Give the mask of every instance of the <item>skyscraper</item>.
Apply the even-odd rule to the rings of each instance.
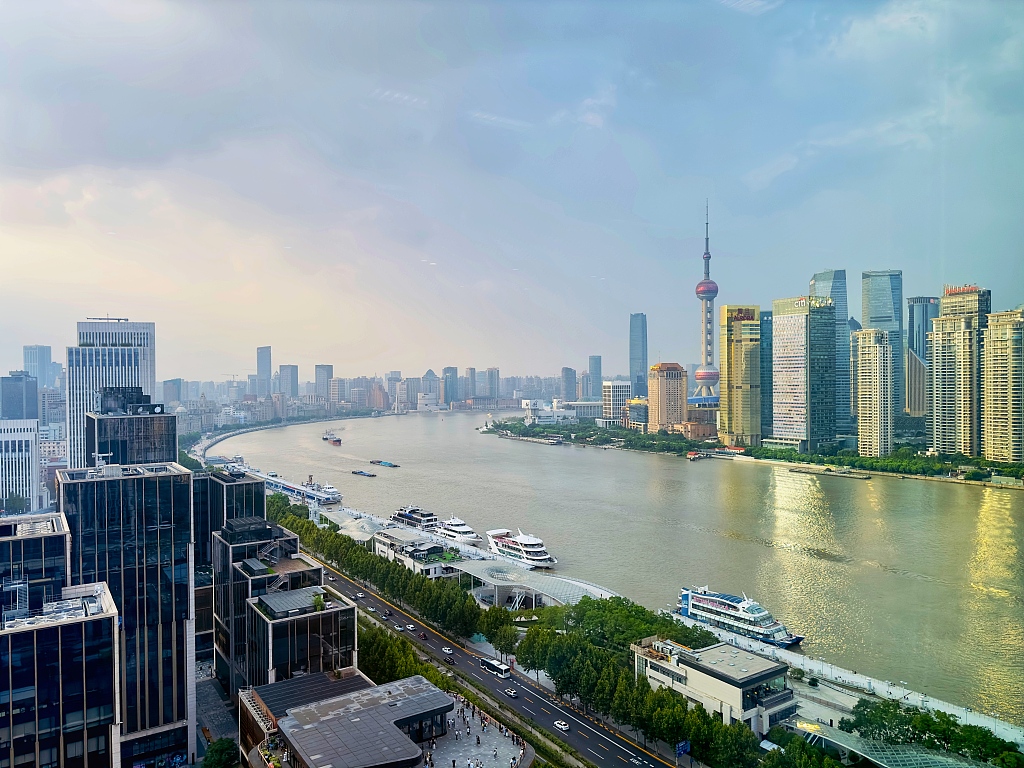
[[[268,397],[271,393],[272,371],[272,349],[269,345],[256,348],[257,362],[256,385],[256,390],[253,394],[260,398]]]
[[[861,322],[864,329],[876,329],[888,331],[888,339],[892,348],[893,370],[893,404],[894,412],[898,417],[905,409],[904,340],[902,270],[883,270],[862,272],[862,315]]]
[[[983,425],[983,457],[992,461],[1024,463],[1024,306],[1016,310],[990,314],[984,334],[983,355],[983,394],[982,403]]]
[[[773,329],[772,322],[773,314],[771,310],[760,310],[760,370],[761,430],[762,440],[772,434],[773,424],[772,412],[773,408]]]
[[[760,308],[756,306],[723,305],[720,309],[720,367],[721,371],[719,409],[721,439],[726,445],[758,447],[761,443],[761,412],[760,335],[761,329]]]
[[[101,320],[90,320],[78,323],[78,347],[67,347],[67,384],[66,407],[69,468],[86,467],[85,444],[85,413],[99,409],[100,391],[103,387],[140,387],[145,395],[153,396],[155,388],[155,324],[150,322],[131,322],[126,319],[113,318]]]
[[[560,387],[560,396],[562,400],[569,401],[574,401],[576,398],[577,382],[577,374],[576,370],[568,367],[561,368]]]
[[[280,393],[289,398],[297,398],[299,395],[299,373],[297,365],[279,365],[279,385]]]
[[[28,371],[11,371],[9,376],[0,377],[0,419],[38,419],[38,394],[37,379],[29,375]]]
[[[465,388],[463,394],[464,399],[470,399],[476,397],[476,369],[472,367],[467,367],[465,370]]]
[[[602,367],[602,357],[599,355],[590,355],[588,361],[588,371],[590,375],[590,388],[588,392],[584,393],[584,400],[593,401],[600,401],[602,395],[601,390],[603,378]]]
[[[499,368],[495,367],[491,367],[486,370],[487,384],[487,388],[486,397],[498,399],[500,395],[499,389],[500,385],[500,375]]]
[[[907,326],[907,347],[923,360],[928,361],[928,354],[927,335],[932,329],[932,320],[939,315],[940,301],[938,297],[919,296],[907,298],[908,311]]]
[[[851,361],[856,360],[856,368],[852,370],[855,382],[858,449],[859,455],[874,457],[885,456],[892,452],[894,421],[893,401],[891,392],[893,368],[892,349],[888,339],[888,332],[877,329],[866,329],[853,333]]]
[[[139,397],[141,389],[135,387],[127,402],[115,403],[118,398],[106,388],[102,394],[100,411],[86,413],[86,459],[88,467],[102,464],[139,464],[177,461],[178,455],[176,415],[166,412],[162,404],[151,404],[146,396]]]
[[[650,367],[648,378],[647,428],[649,432],[656,432],[684,422],[686,418],[688,386],[686,370],[677,363],[659,363]]]
[[[630,381],[632,388],[632,394],[636,396],[647,396],[648,351],[647,338],[647,322],[645,313],[632,313],[630,317],[629,352],[629,363]]]
[[[719,382],[719,372],[714,364],[714,301],[718,294],[718,286],[710,277],[709,221],[706,212],[706,224],[705,251],[703,255],[703,278],[697,285],[695,290],[696,296],[700,299],[702,308],[701,349],[701,365],[694,374],[696,386],[694,397],[714,397],[714,388]]]
[[[13,496],[20,496],[26,501],[29,510],[39,509],[41,505],[40,462],[38,421],[34,419],[2,419],[0,423],[0,507],[7,508],[5,502]]]
[[[315,387],[315,394],[317,398],[321,398],[326,401],[329,397],[330,387],[329,383],[330,379],[334,378],[334,370],[332,364],[319,364],[315,366],[315,377],[314,381]]]
[[[454,366],[449,366],[442,369],[442,380],[441,385],[442,402],[447,405],[459,401],[458,382],[458,369]]]
[[[631,383],[620,381],[603,381],[602,386],[602,416],[606,419],[620,419],[621,411],[631,397]]]
[[[54,381],[51,377],[52,368],[51,347],[44,345],[28,345],[23,347],[24,368],[30,376],[37,379],[39,386],[53,386]]]
[[[802,452],[815,451],[821,443],[835,439],[835,344],[834,305],[828,297],[802,296],[773,301],[773,421],[772,442],[779,447],[790,447]]]
[[[814,275],[810,282],[810,295],[832,298],[836,312],[836,430],[841,434],[851,434],[854,425],[851,414],[850,391],[851,380],[850,357],[850,330],[848,322],[848,304],[846,270],[825,270]]]

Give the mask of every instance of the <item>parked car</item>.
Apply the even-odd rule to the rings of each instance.
[[[569,724],[562,720],[554,720],[554,725],[557,729],[561,731],[566,732],[570,730]]]

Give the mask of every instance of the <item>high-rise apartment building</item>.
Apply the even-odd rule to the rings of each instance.
[[[85,414],[99,409],[100,390],[106,387],[140,387],[145,395],[153,396],[155,388],[155,324],[150,322],[131,322],[125,319],[114,318],[107,320],[91,320],[78,323],[78,347],[67,347],[67,368],[66,407],[69,468],[86,467],[85,442]]]
[[[906,396],[906,412],[908,416],[917,418],[927,416],[929,405],[930,365],[914,351],[908,348],[905,352]]]
[[[862,272],[862,315],[861,322],[864,329],[876,329],[888,331],[889,342],[892,347],[893,369],[893,407],[896,414],[902,414],[905,407],[904,340],[902,270],[883,270]]]
[[[856,395],[855,409],[857,421],[858,448],[859,456],[884,457],[893,451],[894,415],[892,392],[893,378],[892,350],[887,331],[876,329],[866,329],[853,333],[852,338],[851,366],[855,383],[853,390]]]
[[[492,398],[496,399],[500,397],[500,375],[499,368],[495,367],[491,367],[486,370],[487,382],[487,386],[486,397]]]
[[[835,439],[835,334],[833,301],[828,297],[802,296],[773,301],[773,413],[772,444],[778,447],[790,447],[802,452],[815,451],[821,443]]]
[[[606,419],[619,419],[623,408],[630,399],[632,395],[631,382],[615,381],[603,381],[602,386],[602,416]]]
[[[38,392],[37,379],[29,375],[28,371],[11,371],[9,376],[0,377],[0,419],[38,419]]]
[[[590,375],[590,386],[588,391],[584,394],[583,399],[587,401],[600,401],[602,394],[601,389],[603,380],[602,363],[602,356],[598,355],[591,355],[588,359],[588,371]]]
[[[650,367],[648,377],[647,431],[655,433],[686,421],[688,387],[687,372],[679,363],[660,363]]]
[[[28,345],[23,347],[23,357],[24,369],[29,375],[37,380],[40,386],[52,387],[55,381],[51,378],[52,368],[51,347],[46,345]]]
[[[271,393],[272,375],[272,350],[271,346],[261,346],[256,349],[257,362],[256,371],[256,391],[252,393],[260,398],[269,397]]]
[[[106,582],[120,615],[119,645],[123,651],[121,675],[121,765],[171,765],[195,755],[195,668],[192,473],[175,463],[127,466],[109,465],[97,468],[58,470],[56,477],[58,504],[71,532],[70,573],[71,584]]]
[[[930,428],[931,447],[942,454],[979,455],[981,443],[980,392],[980,353],[981,337],[976,316],[946,316],[941,314],[933,320],[929,341],[931,368]]]
[[[319,364],[315,366],[315,396],[326,401],[329,397],[330,379],[334,378],[334,369],[332,364]]]
[[[1016,310],[989,314],[987,326],[984,332],[982,417],[983,457],[992,461],[1024,463],[1024,306]]]
[[[471,399],[477,397],[477,391],[476,387],[477,375],[476,369],[472,367],[467,367],[465,370],[465,385],[463,391],[463,399]]]
[[[773,419],[772,415],[773,407],[773,343],[772,322],[773,314],[771,310],[760,310],[760,382],[761,416],[760,422],[762,439],[772,434]]]
[[[647,329],[647,321],[645,313],[632,313],[630,317],[629,346],[629,363],[630,383],[632,387],[632,394],[636,396],[647,396],[648,352]],[[613,418],[606,415],[605,418]],[[618,414],[614,417],[618,419]]]
[[[577,389],[577,374],[576,370],[568,367],[563,367],[561,370],[560,383],[560,398],[568,402],[575,401]]]
[[[279,365],[279,392],[287,398],[299,398],[299,371],[297,365]]]
[[[760,343],[761,323],[759,306],[727,305],[720,307],[720,341],[719,428],[720,438],[726,445],[758,447],[761,443],[761,404]]]
[[[836,428],[839,434],[851,434],[854,426],[851,413],[850,392],[850,330],[848,322],[848,303],[846,270],[825,270],[814,275],[810,282],[810,295],[832,298],[835,307],[836,317],[835,325],[836,341]]]
[[[43,502],[40,478],[40,448],[38,419],[2,419],[0,423],[0,507],[5,509],[12,496],[21,496],[30,510],[39,509]]]
[[[938,297],[919,296],[907,298],[908,311],[907,322],[907,348],[913,351],[918,357],[927,362],[928,349],[927,336],[932,330],[932,320],[939,315],[940,301]]]

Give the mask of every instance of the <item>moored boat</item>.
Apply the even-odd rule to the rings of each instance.
[[[550,568],[556,564],[557,560],[548,553],[541,538],[523,533],[520,528],[517,535],[513,535],[510,529],[495,529],[486,532],[490,550],[495,553],[540,568]]]
[[[366,477],[376,477],[376,474],[368,472],[361,470],[353,470],[351,474]]]
[[[435,514],[414,505],[408,505],[397,510],[391,515],[390,519],[398,524],[426,532],[436,532],[439,525],[439,520]]]
[[[478,546],[483,542],[482,537],[478,534],[464,521],[457,517],[453,516],[447,520],[442,521],[434,531],[436,534],[454,541],[460,543]]]
[[[711,591],[706,587],[682,588],[677,610],[680,615],[706,624],[783,648],[799,644],[805,637],[792,634],[762,606],[745,595],[739,596]]]

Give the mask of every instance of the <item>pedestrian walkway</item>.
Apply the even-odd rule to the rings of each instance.
[[[424,765],[434,768],[529,768],[535,757],[534,750],[526,742],[479,710],[474,713],[473,705],[455,696],[456,706],[454,712],[450,713],[448,734],[431,742],[427,742],[420,745],[424,752]]]
[[[230,738],[238,742],[238,722],[230,707],[230,702],[220,685],[215,679],[208,679],[197,683],[196,688],[197,720],[200,731],[204,727],[209,730],[211,739],[215,741],[220,738]],[[201,735],[197,735],[197,741],[200,748],[200,755],[205,754],[206,740]]]

